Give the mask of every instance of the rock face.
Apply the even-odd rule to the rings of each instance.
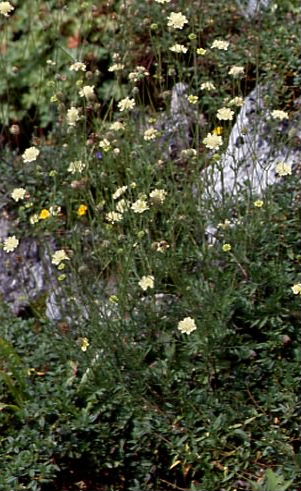
[[[256,17],[256,15],[260,13],[271,4],[271,0],[235,0],[238,5],[244,17],[249,20],[255,17]]]
[[[282,162],[296,166],[301,159],[301,148],[300,144],[301,134],[301,113],[296,111],[297,116],[290,119],[273,119],[272,113],[265,104],[265,96],[270,90],[265,86],[257,86],[246,98],[231,132],[227,149],[220,161],[204,170],[204,177],[206,181],[205,193],[206,197],[217,202],[228,196],[236,196],[247,187],[254,196],[260,196],[268,186],[280,181],[281,177],[276,172],[276,165]]]

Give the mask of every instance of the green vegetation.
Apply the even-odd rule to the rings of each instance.
[[[15,318],[3,302],[0,314],[0,491],[172,491],[299,491],[301,479],[300,398],[301,207],[298,172],[284,171],[279,183],[254,196],[247,184],[237,197],[225,196],[220,203],[206,196],[207,183],[203,171],[218,165],[242,101],[257,84],[273,82],[266,102],[270,109],[296,115],[300,86],[300,1],[282,0],[251,21],[243,19],[235,1],[113,1],[103,2],[23,0],[5,17],[1,12],[6,2],[0,2],[0,86],[1,169],[4,213],[14,219],[3,249],[9,255],[17,258],[19,245],[26,237],[34,237],[52,260],[63,316],[58,322],[47,319],[45,295],[31,305],[31,318]],[[155,130],[156,123],[169,111],[172,88],[179,82],[187,83],[190,107],[195,110],[191,146],[176,159],[170,158],[163,130]],[[275,122],[275,143],[293,148],[301,142],[279,133]],[[216,227],[216,241],[209,241],[206,234],[208,223]],[[223,108],[234,112],[230,119],[217,119],[217,111]],[[221,139],[208,149],[207,133]],[[55,251],[46,246],[55,238]],[[186,16],[172,19],[172,11]],[[216,40],[230,43],[213,47]]]

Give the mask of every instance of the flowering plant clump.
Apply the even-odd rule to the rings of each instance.
[[[40,153],[40,150],[35,147],[29,147],[29,148],[25,150],[22,156],[24,163],[35,161]]]
[[[176,29],[182,29],[187,22],[188,24],[188,20],[185,15],[183,15],[180,11],[179,13],[173,12],[172,11],[168,18],[168,27]]]
[[[178,325],[178,329],[181,333],[189,335],[194,331],[198,328],[197,327],[194,319],[190,317],[185,317],[183,320],[179,321]]]

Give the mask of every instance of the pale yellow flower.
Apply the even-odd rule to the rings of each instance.
[[[30,224],[33,225],[37,223],[38,223],[39,219],[39,215],[40,214],[36,213],[32,215],[31,215],[29,219]]]
[[[204,140],[203,138],[203,142],[207,148],[212,149],[217,149],[223,144],[223,140],[222,137],[213,133],[208,133],[206,138],[205,136]]]
[[[276,165],[276,173],[280,175],[279,176],[283,177],[284,176],[291,175],[292,173],[292,168],[291,164],[283,162],[281,162]]]
[[[149,209],[149,207],[147,204],[146,200],[142,199],[138,199],[131,205],[131,209],[135,212],[133,213],[138,213],[140,214]]]
[[[154,276],[150,275],[146,276],[143,276],[138,283],[142,290],[146,291],[149,288],[154,288]]]
[[[135,100],[128,97],[127,97],[123,99],[118,103],[118,109],[122,112],[124,111],[133,109],[135,106]]]
[[[273,110],[271,113],[272,118],[275,119],[283,120],[284,119],[289,119],[288,113],[282,110]]]
[[[160,4],[170,3],[171,0],[156,0],[154,1]]]
[[[206,54],[207,50],[203,48],[198,48],[196,51],[197,54],[203,56]]]
[[[79,109],[74,107],[71,107],[67,112],[67,124],[70,126],[75,126],[76,122],[78,122],[80,118],[79,113]]]
[[[129,81],[135,83],[150,75],[149,73],[144,66],[137,66],[135,71],[134,72],[130,72],[128,76]]]
[[[79,93],[80,97],[85,97],[88,101],[89,99],[93,99],[95,98],[94,87],[96,86],[92,85],[94,86],[87,85],[82,88]]]
[[[200,87],[202,91],[203,90],[206,90],[211,91],[216,89],[215,85],[211,82],[210,81],[202,83]]]
[[[6,1],[4,2],[0,2],[0,14],[1,14],[6,17],[8,17],[8,14],[14,10],[14,7],[9,3],[11,2]]]
[[[67,170],[72,174],[75,174],[76,172],[81,173],[85,169],[86,165],[85,163],[84,163],[80,160],[72,162],[70,162],[70,163]]]
[[[80,62],[76,62],[70,66],[69,69],[69,70],[74,71],[81,71],[85,72],[86,70],[86,65],[84,63]]]
[[[53,205],[55,206],[50,206],[49,210],[52,216],[58,216],[61,212],[61,207],[57,205]]]
[[[242,66],[237,66],[233,65],[230,69],[228,73],[228,74],[233,76],[235,77],[239,77],[237,76],[243,75],[244,71],[244,67]]]
[[[57,266],[62,262],[66,260],[71,260],[65,251],[66,250],[60,249],[62,250],[57,250],[52,256],[52,264],[53,264]]]
[[[220,40],[216,40],[212,43],[211,48],[216,48],[220,50],[227,50],[230,43],[228,41]]]
[[[185,15],[184,15],[180,12],[177,13],[172,11],[168,18],[168,27],[170,27],[176,29],[182,29],[185,24],[188,23],[188,20]]]
[[[167,192],[163,189],[155,189],[149,194],[152,203],[155,204],[162,204],[164,201],[167,195]]]
[[[294,284],[291,288],[294,294],[297,295],[301,295],[301,283],[296,283],[298,284]]]
[[[147,141],[155,140],[159,135],[160,134],[158,130],[152,127],[152,128],[147,129],[144,133],[144,140]]]
[[[231,110],[231,109],[224,107],[222,108],[220,108],[217,112],[217,119],[222,120],[231,120],[233,119],[234,111]]]
[[[225,219],[224,222],[218,223],[217,228],[222,228],[220,229],[224,230],[228,229],[231,225],[231,221],[227,219]]]
[[[229,101],[228,105],[233,106],[241,107],[243,105],[244,101],[243,97],[237,96],[235,97]]]
[[[110,72],[119,71],[124,69],[124,64],[120,63],[116,63],[112,65],[108,68],[109,73]]]
[[[106,152],[110,151],[111,147],[111,144],[109,140],[105,138],[106,139],[101,140],[99,143],[99,147],[102,148],[103,151]]]
[[[119,188],[114,192],[112,196],[113,200],[116,200],[117,199],[125,193],[128,188],[128,186],[126,185],[124,186],[123,186]]]
[[[24,163],[31,162],[36,160],[40,152],[40,150],[35,147],[28,147],[24,152],[22,156]]]
[[[118,121],[115,122],[114,122],[110,125],[109,129],[112,131],[120,131],[125,129],[125,128],[124,124]]]
[[[180,332],[184,334],[191,335],[189,334],[197,329],[197,327],[194,319],[190,317],[186,317],[178,323],[178,327],[177,327]]]
[[[24,198],[26,194],[26,190],[23,188],[16,188],[12,191],[11,196],[17,203],[20,200],[24,199]]]
[[[116,205],[116,209],[119,213],[123,213],[128,209],[129,203],[125,199],[121,199]]]
[[[9,237],[8,237],[4,240],[3,245],[3,250],[8,253],[13,251],[17,248],[19,244],[19,240],[14,235]]]
[[[264,203],[262,200],[257,200],[254,202],[254,206],[258,208],[259,208],[263,207]]]
[[[224,252],[228,252],[230,251],[232,247],[231,248],[231,244],[227,243],[225,243],[224,245],[223,243],[222,249]]]
[[[187,98],[190,104],[194,104],[193,105],[198,103],[199,99],[198,96],[194,95],[188,95]]]
[[[181,53],[185,54],[188,50],[188,48],[181,44],[176,44],[172,46],[168,49],[171,51],[177,53]]]
[[[123,217],[122,213],[118,212],[117,212],[111,211],[113,212],[108,212],[105,216],[106,220],[113,224],[117,222],[120,222],[123,218]]]

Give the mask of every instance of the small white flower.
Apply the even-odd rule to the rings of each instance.
[[[276,173],[280,175],[279,176],[283,177],[284,176],[291,175],[292,173],[292,165],[289,163],[281,162],[276,165]]]
[[[125,193],[128,187],[126,184],[125,186],[123,186],[117,189],[112,196],[113,200],[114,200],[118,199],[121,195]]]
[[[181,321],[179,321],[178,325],[178,329],[181,333],[189,335],[192,332],[197,329],[197,327],[194,319],[190,317],[186,317]]]
[[[85,169],[86,165],[85,163],[84,163],[80,160],[72,162],[70,162],[70,163],[67,170],[72,174],[75,174],[76,172],[81,173]]]
[[[224,107],[222,108],[220,108],[217,112],[217,118],[220,120],[231,120],[233,119],[234,111],[231,110],[231,109]]]
[[[14,236],[7,237],[4,241],[3,246],[3,250],[8,253],[13,251],[17,248],[19,244],[19,240],[13,235]]]
[[[127,97],[123,99],[118,103],[118,109],[122,112],[124,111],[133,109],[135,106],[135,100],[128,97]]]
[[[212,149],[218,149],[223,143],[222,137],[213,133],[208,133],[206,138],[205,136],[204,140],[203,138],[203,142],[207,148]]]
[[[149,288],[154,288],[154,276],[150,275],[146,276],[143,276],[138,283],[142,290],[146,291]]]
[[[26,194],[26,190],[23,188],[16,188],[12,191],[11,196],[17,203],[20,200],[24,199],[24,198]]]
[[[176,44],[169,48],[170,51],[177,53],[181,53],[185,54],[188,50],[188,48],[181,44]]]
[[[75,126],[76,122],[78,122],[80,118],[79,113],[79,109],[75,108],[76,107],[71,107],[67,112],[67,118],[66,116],[67,122],[67,124],[70,126]]]
[[[182,29],[185,24],[188,23],[188,20],[185,15],[183,15],[180,11],[179,13],[173,12],[172,11],[168,18],[168,27],[170,27],[176,29]]]
[[[22,156],[24,163],[31,162],[36,160],[40,152],[40,150],[35,147],[29,147],[29,148],[25,150]]]
[[[9,3],[11,2],[6,1],[4,2],[0,2],[0,14],[1,14],[6,17],[8,17],[8,14],[14,10],[14,7]]]
[[[62,248],[61,250],[57,250],[52,256],[52,264],[56,265],[57,266],[63,261],[67,260],[71,260],[70,259],[66,253]]]
[[[113,224],[117,222],[120,222],[123,218],[123,217],[122,213],[118,212],[111,211],[113,212],[108,212],[105,217],[107,221],[108,221]]]
[[[158,130],[152,127],[152,128],[147,129],[144,133],[144,140],[147,141],[155,140],[159,135],[160,134]]]
[[[301,283],[296,283],[298,284],[293,285],[291,288],[294,294],[297,295],[301,295]]]
[[[289,119],[288,113],[284,111],[280,110],[273,110],[271,113],[272,118],[275,119],[283,120],[284,119]]]
[[[92,86],[87,85],[82,88],[79,93],[80,97],[85,97],[88,101],[89,99],[93,99],[95,98],[94,87],[95,87],[94,85]]]
[[[138,213],[140,214],[149,209],[149,208],[147,204],[146,200],[142,199],[138,199],[131,205],[131,209],[135,212],[133,213]]]
[[[84,63],[80,62],[77,62],[73,64],[69,67],[69,70],[74,71],[81,71],[85,72],[86,70],[86,65]]]
[[[216,40],[212,43],[211,48],[216,48],[220,50],[227,50],[230,43],[227,41],[220,40]]]
[[[203,90],[206,90],[211,91],[216,89],[216,88],[212,82],[209,81],[207,82],[202,83],[200,87],[202,91]]]
[[[244,67],[242,66],[237,66],[233,65],[230,69],[228,73],[228,74],[234,76],[232,77],[237,77],[241,75],[243,75],[244,71]]]

